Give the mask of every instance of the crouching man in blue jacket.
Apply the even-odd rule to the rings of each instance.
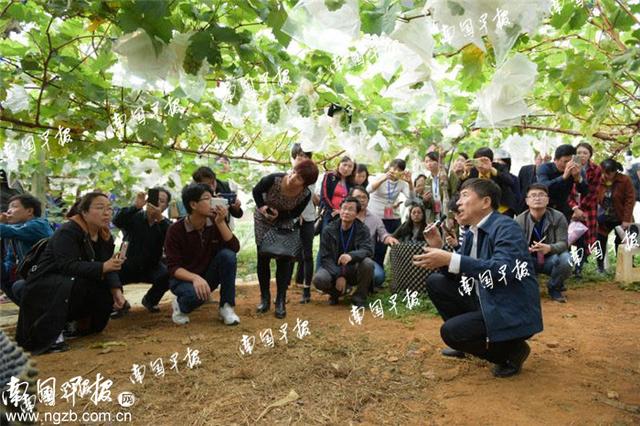
[[[522,232],[518,224],[512,219],[496,212],[500,198],[500,188],[490,180],[480,179],[470,179],[462,184],[456,218],[460,224],[470,226],[457,253],[453,253],[440,249],[443,244],[439,231],[434,227],[427,235],[428,246],[423,254],[415,255],[414,262],[417,266],[430,269],[443,268],[441,273],[433,273],[427,280],[427,288],[430,298],[445,321],[441,328],[441,336],[449,348],[443,350],[443,355],[462,356],[466,353],[477,356],[495,364],[493,371],[494,377],[509,377],[519,373],[530,352],[526,339],[543,330],[538,284]]]
[[[6,254],[2,261],[2,271],[0,275],[0,288],[14,303],[19,304],[24,284],[24,280],[17,279],[16,268],[34,244],[43,238],[51,237],[53,230],[46,219],[40,217],[42,213],[41,201],[29,194],[20,194],[12,197],[9,201],[8,211],[0,213],[0,240],[6,249]]]

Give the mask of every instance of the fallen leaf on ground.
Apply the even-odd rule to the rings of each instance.
[[[102,342],[91,345],[90,348],[95,349],[104,349],[115,346],[126,346],[128,345],[124,342],[118,341],[110,341],[106,342]]]
[[[269,405],[265,409],[256,420],[257,422],[272,409],[278,407],[283,406],[287,404],[295,401],[299,399],[300,397],[295,390],[292,389],[286,397],[279,400]]]

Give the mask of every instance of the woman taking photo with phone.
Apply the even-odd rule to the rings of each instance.
[[[109,230],[113,209],[106,195],[99,192],[90,192],[82,197],[71,209],[67,216],[69,220],[60,227],[49,240],[46,247],[28,276],[23,296],[17,328],[16,340],[21,346],[35,354],[68,350],[63,334],[66,322],[76,321],[78,335],[102,332],[108,322],[112,307],[121,308],[125,302],[118,274],[124,259],[114,253],[114,242]]]
[[[392,233],[396,231],[400,225],[401,221],[398,209],[398,198],[401,193],[405,195],[406,199],[411,200],[414,196],[414,190],[411,172],[406,170],[406,162],[401,159],[394,159],[390,164],[385,173],[374,178],[367,188],[367,190],[370,194],[370,201],[369,208],[373,213],[382,219],[388,233]],[[374,260],[382,267],[386,253],[387,246],[378,242],[376,242]]]
[[[296,164],[290,173],[274,173],[262,178],[253,189],[253,195],[256,205],[256,210],[254,214],[254,225],[255,239],[258,252],[257,271],[261,295],[261,302],[257,307],[257,313],[267,312],[270,308],[270,281],[271,275],[270,262],[273,257],[266,253],[262,244],[269,231],[273,229],[294,229],[295,224],[307,205],[311,197],[311,193],[307,187],[317,181],[318,169],[315,163],[309,159]],[[297,254],[292,252],[290,256],[282,256],[276,259],[276,276],[277,292],[275,304],[275,317],[280,318],[286,317],[286,292],[292,275],[293,263]],[[297,236],[299,240],[299,232],[295,232]]]

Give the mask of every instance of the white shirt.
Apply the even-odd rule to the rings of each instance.
[[[303,221],[307,222],[311,222],[315,221],[316,217],[316,210],[315,206],[313,202],[313,195],[315,192],[315,184],[307,186],[307,187],[312,195],[307,205],[303,211],[301,215]]]
[[[392,218],[385,218],[384,215],[385,208],[389,205],[394,205],[402,192],[408,200],[413,197],[413,193],[410,189],[409,184],[403,180],[392,181],[387,179],[374,191],[372,191],[372,184],[371,182],[367,188],[370,194],[370,200],[368,208],[374,214],[383,219],[390,219]],[[392,220],[393,219],[399,219],[398,209],[394,208]],[[380,179],[383,175],[379,175],[370,180],[375,181]]]
[[[472,245],[470,253],[470,257],[477,259],[478,241],[478,231],[479,227],[483,225],[487,221],[489,217],[493,212],[493,210],[488,214],[476,225],[471,225],[469,229],[473,236]],[[453,253],[450,261],[448,270],[450,273],[457,274],[460,272],[461,255],[457,253]]]

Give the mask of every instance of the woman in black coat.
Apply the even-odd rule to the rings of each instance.
[[[105,328],[113,306],[120,309],[124,303],[121,286],[117,273],[123,262],[114,252],[114,242],[108,228],[113,210],[106,195],[98,192],[92,192],[85,195],[69,212],[70,220],[62,225],[52,236],[34,268],[30,272],[25,287],[19,315],[16,338],[17,342],[27,350],[35,354],[68,350],[62,332],[67,322],[76,321],[78,325],[78,333],[82,335],[100,332]]]

